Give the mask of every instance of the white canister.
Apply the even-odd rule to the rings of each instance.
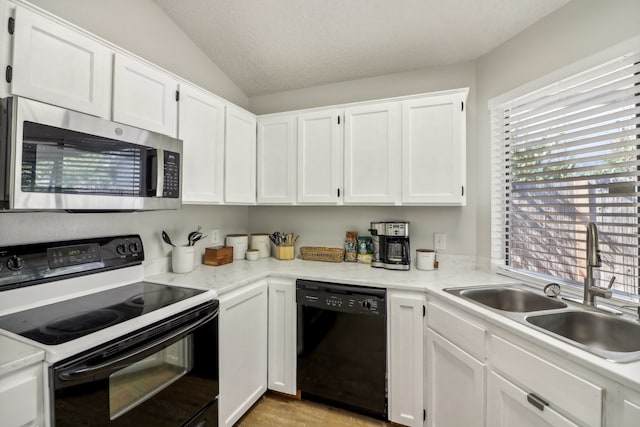
[[[265,233],[258,233],[250,235],[250,249],[257,249],[259,253],[259,257],[262,258],[269,257],[271,249],[270,244],[269,234]]]
[[[435,251],[432,249],[416,249],[416,268],[420,270],[433,270],[435,261]]]
[[[234,248],[233,250],[234,260],[245,259],[246,250],[248,249],[248,234],[231,234],[226,236],[226,246],[230,246]]]
[[[192,271],[194,267],[195,249],[193,246],[175,246],[172,251],[172,271],[175,273],[188,273]]]

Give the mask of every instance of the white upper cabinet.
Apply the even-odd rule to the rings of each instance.
[[[294,204],[296,197],[296,150],[295,119],[293,115],[280,116],[258,119],[257,152],[257,203],[262,204]]]
[[[226,112],[225,162],[225,202],[235,204],[254,204],[256,199],[256,119],[255,115],[236,107],[229,105]]]
[[[312,204],[338,204],[341,200],[342,168],[342,137],[340,120],[341,110],[332,109],[298,115],[298,202]]]
[[[456,93],[427,97],[403,102],[402,121],[402,203],[407,204],[434,205],[465,205],[466,165],[466,97],[468,89]]]
[[[182,199],[183,203],[202,204],[223,203],[223,197],[225,103],[215,96],[187,85],[182,84],[180,88],[178,138],[183,140],[183,176]]]
[[[396,102],[353,107],[345,109],[344,138],[344,204],[393,204],[399,202],[400,197],[401,163],[401,115],[400,103]]]
[[[11,84],[11,92],[15,95],[26,97],[73,110],[105,118],[110,117],[111,65],[112,50],[79,32],[33,12],[21,6],[16,6],[16,23],[13,38],[13,76]]]
[[[177,135],[177,99],[178,82],[170,75],[143,62],[116,52],[114,64],[113,111],[113,120],[122,123],[127,124],[174,137]]]

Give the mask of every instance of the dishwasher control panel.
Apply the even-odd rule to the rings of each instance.
[[[321,309],[360,314],[385,315],[386,309],[385,301],[386,291],[383,289],[341,285],[335,284],[325,284],[321,282],[308,282],[304,284],[298,284],[296,294],[296,302],[300,305],[313,307]],[[373,292],[364,292],[371,290]]]

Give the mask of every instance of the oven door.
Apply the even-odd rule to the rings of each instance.
[[[4,179],[5,204],[12,210],[71,210],[75,211],[177,209],[181,207],[180,182],[182,142],[174,138],[23,98],[14,97],[2,100],[2,130],[5,135],[0,142],[0,156],[10,172]]]
[[[100,348],[90,350],[79,357],[59,363],[51,368],[53,392],[52,415],[55,427],[70,426],[173,426],[217,426],[218,370],[217,302],[213,302],[216,308],[202,306],[151,327],[151,333],[169,330],[160,337],[156,336],[149,341],[142,338],[147,332],[138,332]],[[126,345],[130,341],[143,341],[122,351],[114,350]],[[182,321],[183,317],[189,319],[187,325]]]

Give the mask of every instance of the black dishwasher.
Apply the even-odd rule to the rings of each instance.
[[[296,289],[296,298],[298,314],[297,327],[297,387],[303,399],[314,400],[387,420],[386,371],[386,289],[344,285],[298,279]]]

